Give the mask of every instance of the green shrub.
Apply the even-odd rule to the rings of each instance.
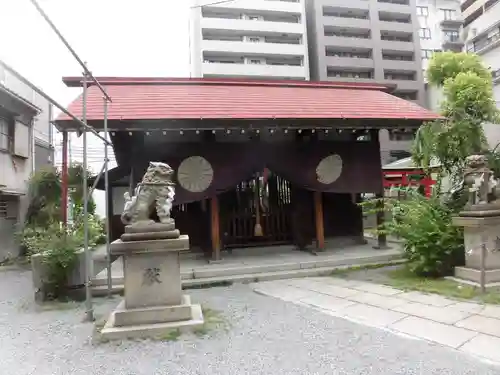
[[[455,214],[455,206],[442,202],[438,196],[426,198],[417,192],[410,190],[405,190],[407,199],[400,201],[393,199],[384,199],[385,210],[390,210],[393,215],[393,219],[385,224],[383,228],[377,229],[387,234],[398,236],[402,240],[405,254],[408,261],[410,270],[418,276],[440,277],[451,274],[455,266],[463,264],[465,255],[462,229],[452,224],[452,218]],[[376,211],[377,200],[361,203],[365,211]]]
[[[42,261],[47,270],[46,279],[42,281],[46,289],[44,293],[57,298],[64,294],[64,291],[67,284],[67,276],[75,265],[77,251],[84,247],[84,227],[82,218],[80,217],[71,225],[65,230],[61,223],[53,222],[49,225],[44,227],[28,226],[19,234],[19,239],[21,243],[27,250],[27,255],[39,254],[43,255]],[[88,225],[89,231],[88,246],[92,249],[105,240],[105,233],[102,221],[94,215],[88,215]]]

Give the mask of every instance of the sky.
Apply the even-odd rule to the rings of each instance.
[[[79,56],[86,64],[94,76],[189,77],[189,7],[192,0],[38,0],[39,4]],[[68,88],[60,81],[63,76],[82,75],[81,67],[29,0],[0,0],[0,58],[62,105],[66,106],[79,95],[81,90]],[[88,160],[90,168],[97,174],[103,163],[103,142],[92,136],[88,136]],[[81,162],[82,154],[81,138],[71,137],[72,159]],[[55,137],[56,153],[56,164],[60,163],[61,137],[58,133]],[[99,213],[103,214],[103,195],[99,194],[96,198]]]

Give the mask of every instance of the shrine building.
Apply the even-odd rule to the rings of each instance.
[[[111,240],[118,238],[125,231],[120,219],[124,203],[124,193],[133,189],[142,177],[150,161],[167,162],[176,172],[176,195],[172,215],[179,230],[189,235],[193,252],[201,252],[214,259],[219,259],[222,252],[237,248],[286,244],[294,244],[301,249],[324,249],[332,239],[340,238],[356,243],[364,241],[363,217],[359,204],[362,193],[383,194],[384,184],[380,153],[379,130],[414,132],[423,122],[438,119],[438,115],[410,102],[391,95],[391,88],[380,84],[288,81],[250,81],[230,79],[144,78],[99,77],[99,81],[112,99],[108,112],[108,128],[118,166],[109,172],[110,184],[108,213],[111,219]],[[87,123],[102,132],[104,118],[102,94],[96,86],[89,85],[87,99]],[[77,124],[63,113],[54,121],[60,131],[77,131]],[[77,118],[82,116],[82,100],[81,95],[68,108]],[[82,77],[67,77],[62,80],[70,87],[82,87]],[[102,177],[96,187],[105,189]]]

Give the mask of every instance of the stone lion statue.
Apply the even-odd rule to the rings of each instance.
[[[141,222],[151,222],[151,216],[155,210],[162,224],[168,224],[173,221],[170,216],[175,194],[174,184],[172,178],[174,171],[168,164],[160,162],[150,162],[146,172],[134,191],[132,198],[128,192],[124,193],[125,204],[121,219],[122,223],[129,225]]]
[[[466,164],[464,172],[464,184],[468,193],[468,202],[466,206],[466,210],[473,210],[471,211],[483,210],[498,209],[499,203],[498,199],[500,196],[498,181],[494,178],[493,171],[489,168],[487,155],[472,155],[466,158]]]

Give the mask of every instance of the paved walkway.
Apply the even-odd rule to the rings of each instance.
[[[347,280],[329,277],[272,281],[252,284],[254,291],[297,304],[306,305],[331,315],[412,337],[427,340],[496,362],[500,364],[500,306],[457,301],[440,296],[414,292],[406,292],[386,286],[361,281]]]

